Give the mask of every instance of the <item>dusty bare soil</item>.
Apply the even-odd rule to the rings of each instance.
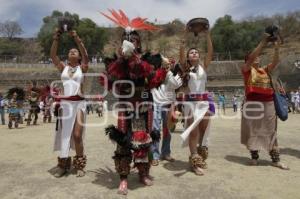
[[[180,147],[180,141],[181,124],[173,135],[172,140],[172,154],[176,161],[172,163],[163,161],[156,167],[152,167],[151,174],[154,178],[154,185],[150,187],[145,187],[138,183],[138,177],[135,170],[129,178],[129,194],[125,196],[116,195],[118,184],[118,177],[114,171],[114,165],[111,158],[113,154],[114,146],[104,134],[104,126],[99,123],[107,124],[114,123],[110,113],[101,119],[94,115],[88,115],[88,124],[96,123],[100,126],[88,126],[86,134],[86,153],[88,157],[87,175],[81,179],[72,174],[58,179],[52,176],[51,172],[56,163],[57,154],[52,152],[54,132],[54,123],[44,124],[39,119],[39,125],[28,127],[22,124],[19,129],[9,129],[5,126],[0,126],[0,198],[82,198],[135,198],[139,199],[154,198],[190,199],[197,198],[264,198],[292,198],[300,198],[300,114],[290,115],[288,122],[279,122],[278,126],[279,142],[282,154],[281,158],[284,163],[288,164],[291,170],[285,171],[270,166],[270,159],[267,152],[262,151],[260,165],[256,167],[248,166],[249,155],[245,147],[240,144],[240,119],[217,118],[213,120],[209,151],[208,168],[204,176],[196,176],[189,170],[188,159],[188,149]]]

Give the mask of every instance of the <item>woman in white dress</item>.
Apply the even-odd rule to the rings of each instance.
[[[208,66],[212,60],[213,52],[213,48],[211,38],[209,31],[205,32],[207,39],[207,49],[208,51],[203,64],[202,62],[201,64],[199,50],[195,48],[188,49],[187,55],[184,51],[185,45],[185,40],[182,40],[182,44],[180,48],[180,62],[182,66],[183,71],[186,73],[186,77],[184,77],[186,86],[185,93],[183,97],[184,105],[185,129],[181,136],[183,140],[183,146],[189,146],[190,151],[191,155],[190,155],[189,159],[192,169],[196,175],[203,175],[204,173],[203,169],[207,168],[205,160],[208,154],[208,149],[209,117],[210,113],[209,108],[209,96],[206,90],[207,75],[206,73]]]
[[[83,43],[75,31],[69,31],[69,36],[73,37],[79,49],[73,48],[69,50],[67,64],[61,61],[57,55],[58,42],[60,37],[61,31],[56,30],[53,37],[53,43],[51,49],[51,57],[54,64],[61,73],[61,78],[64,90],[63,96],[54,96],[59,98],[60,104],[60,110],[59,108],[60,118],[56,130],[54,149],[56,151],[60,151],[57,168],[54,177],[60,177],[66,174],[71,169],[71,158],[69,155],[70,148],[76,150],[76,155],[73,159],[73,165],[76,170],[78,177],[82,177],[85,173],[84,169],[86,165],[86,156],[84,153],[83,139],[85,118],[85,110],[86,106],[83,96],[82,83],[83,85],[84,75],[88,69],[88,55]]]

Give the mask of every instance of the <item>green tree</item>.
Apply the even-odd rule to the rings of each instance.
[[[242,59],[247,52],[252,50],[257,44],[260,39],[265,27],[262,23],[255,21],[250,21],[234,22],[231,16],[225,15],[224,17],[217,19],[216,23],[212,29],[212,35],[214,44],[214,48],[215,52],[220,52],[224,54],[221,54],[227,58],[229,57],[233,59]]]
[[[63,16],[71,18],[75,21],[74,30],[76,30],[78,34],[81,38],[84,43],[89,55],[93,55],[101,53],[103,49],[104,44],[107,40],[108,36],[106,32],[103,28],[98,27],[91,19],[86,18],[80,19],[78,14],[72,14],[68,12],[53,11],[51,16],[47,16],[43,18],[43,24],[38,34],[38,40],[42,48],[43,53],[46,55],[50,55],[50,50],[52,43],[52,37],[54,30],[58,25],[58,18]],[[61,36],[58,52],[59,55],[67,55],[69,49],[77,46],[71,37],[65,33]]]
[[[22,52],[21,42],[16,40],[14,41],[13,41],[6,39],[1,38],[0,41],[0,56],[6,55],[7,56],[11,56],[20,55]]]

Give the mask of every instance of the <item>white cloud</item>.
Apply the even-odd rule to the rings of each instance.
[[[276,0],[271,4],[265,0],[183,0],[101,0],[0,0],[0,21],[6,20],[8,19],[21,21],[23,28],[28,36],[32,35],[37,32],[42,24],[42,18],[48,15],[50,15],[53,10],[66,11],[79,14],[80,18],[90,18],[101,26],[113,25],[111,22],[98,13],[101,11],[107,12],[107,8],[114,9],[122,9],[130,18],[138,16],[147,17],[151,22],[158,18],[158,22],[167,22],[177,18],[186,21],[195,17],[207,17],[212,25],[216,19],[225,15],[226,14],[231,14],[234,19],[238,19],[261,12],[268,13],[274,12],[270,7],[276,8],[283,4]],[[295,5],[299,5],[298,0],[286,0],[288,4],[282,12],[285,12],[290,9],[295,9]]]
[[[118,9],[122,9],[131,17],[139,16],[146,17],[153,22],[156,18],[157,20],[162,22],[166,22],[174,19],[179,18],[186,21],[194,17],[207,17],[210,21],[214,21],[217,18],[224,15],[231,7],[231,3],[235,0],[223,0],[221,4],[219,0],[212,0],[208,1],[200,0],[197,1],[193,0],[164,0],[166,1],[150,0],[144,1],[138,0],[116,1],[107,1],[91,0],[83,2],[78,0],[65,0],[58,6],[59,10],[68,10],[72,12],[78,13],[82,17],[88,17],[92,19],[96,22],[101,25],[110,23],[107,19],[100,15],[99,16],[99,11],[105,11],[109,8]]]
[[[16,10],[13,9],[16,3],[17,3],[16,0],[7,1],[3,0],[0,0],[0,17],[1,21],[10,20],[18,20],[20,17],[20,13]]]
[[[23,28],[27,34],[31,34],[35,31],[38,31],[42,23],[42,18],[50,14],[53,10],[66,11],[79,14],[81,18],[85,17],[90,18],[99,25],[104,26],[113,24],[99,13],[101,11],[107,12],[107,8],[114,9],[122,9],[130,17],[135,17],[137,16],[146,17],[153,22],[156,18],[160,22],[167,22],[176,18],[186,21],[194,17],[206,17],[211,21],[213,21],[222,14],[226,12],[230,6],[229,5],[232,0],[223,0],[221,4],[219,0],[197,0],[199,1],[191,0],[132,0],[115,1],[95,0],[30,0],[0,0],[1,7],[0,8],[0,20],[22,20],[22,24]],[[21,18],[28,18],[29,15],[32,18],[38,18],[39,23],[28,21]]]

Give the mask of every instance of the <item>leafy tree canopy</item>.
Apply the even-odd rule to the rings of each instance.
[[[38,40],[40,44],[45,55],[49,55],[53,39],[52,40],[53,33],[56,27],[58,27],[58,18],[63,16],[68,17],[74,20],[75,24],[73,29],[77,31],[77,33],[81,38],[90,56],[91,55],[101,54],[104,45],[107,41],[108,36],[104,28],[98,27],[91,19],[85,18],[80,19],[79,14],[72,14],[68,12],[63,13],[59,11],[53,11],[51,16],[47,16],[43,18],[43,24],[38,34]],[[74,41],[67,33],[63,33],[61,37],[58,51],[58,55],[67,55],[69,49],[77,46]]]

